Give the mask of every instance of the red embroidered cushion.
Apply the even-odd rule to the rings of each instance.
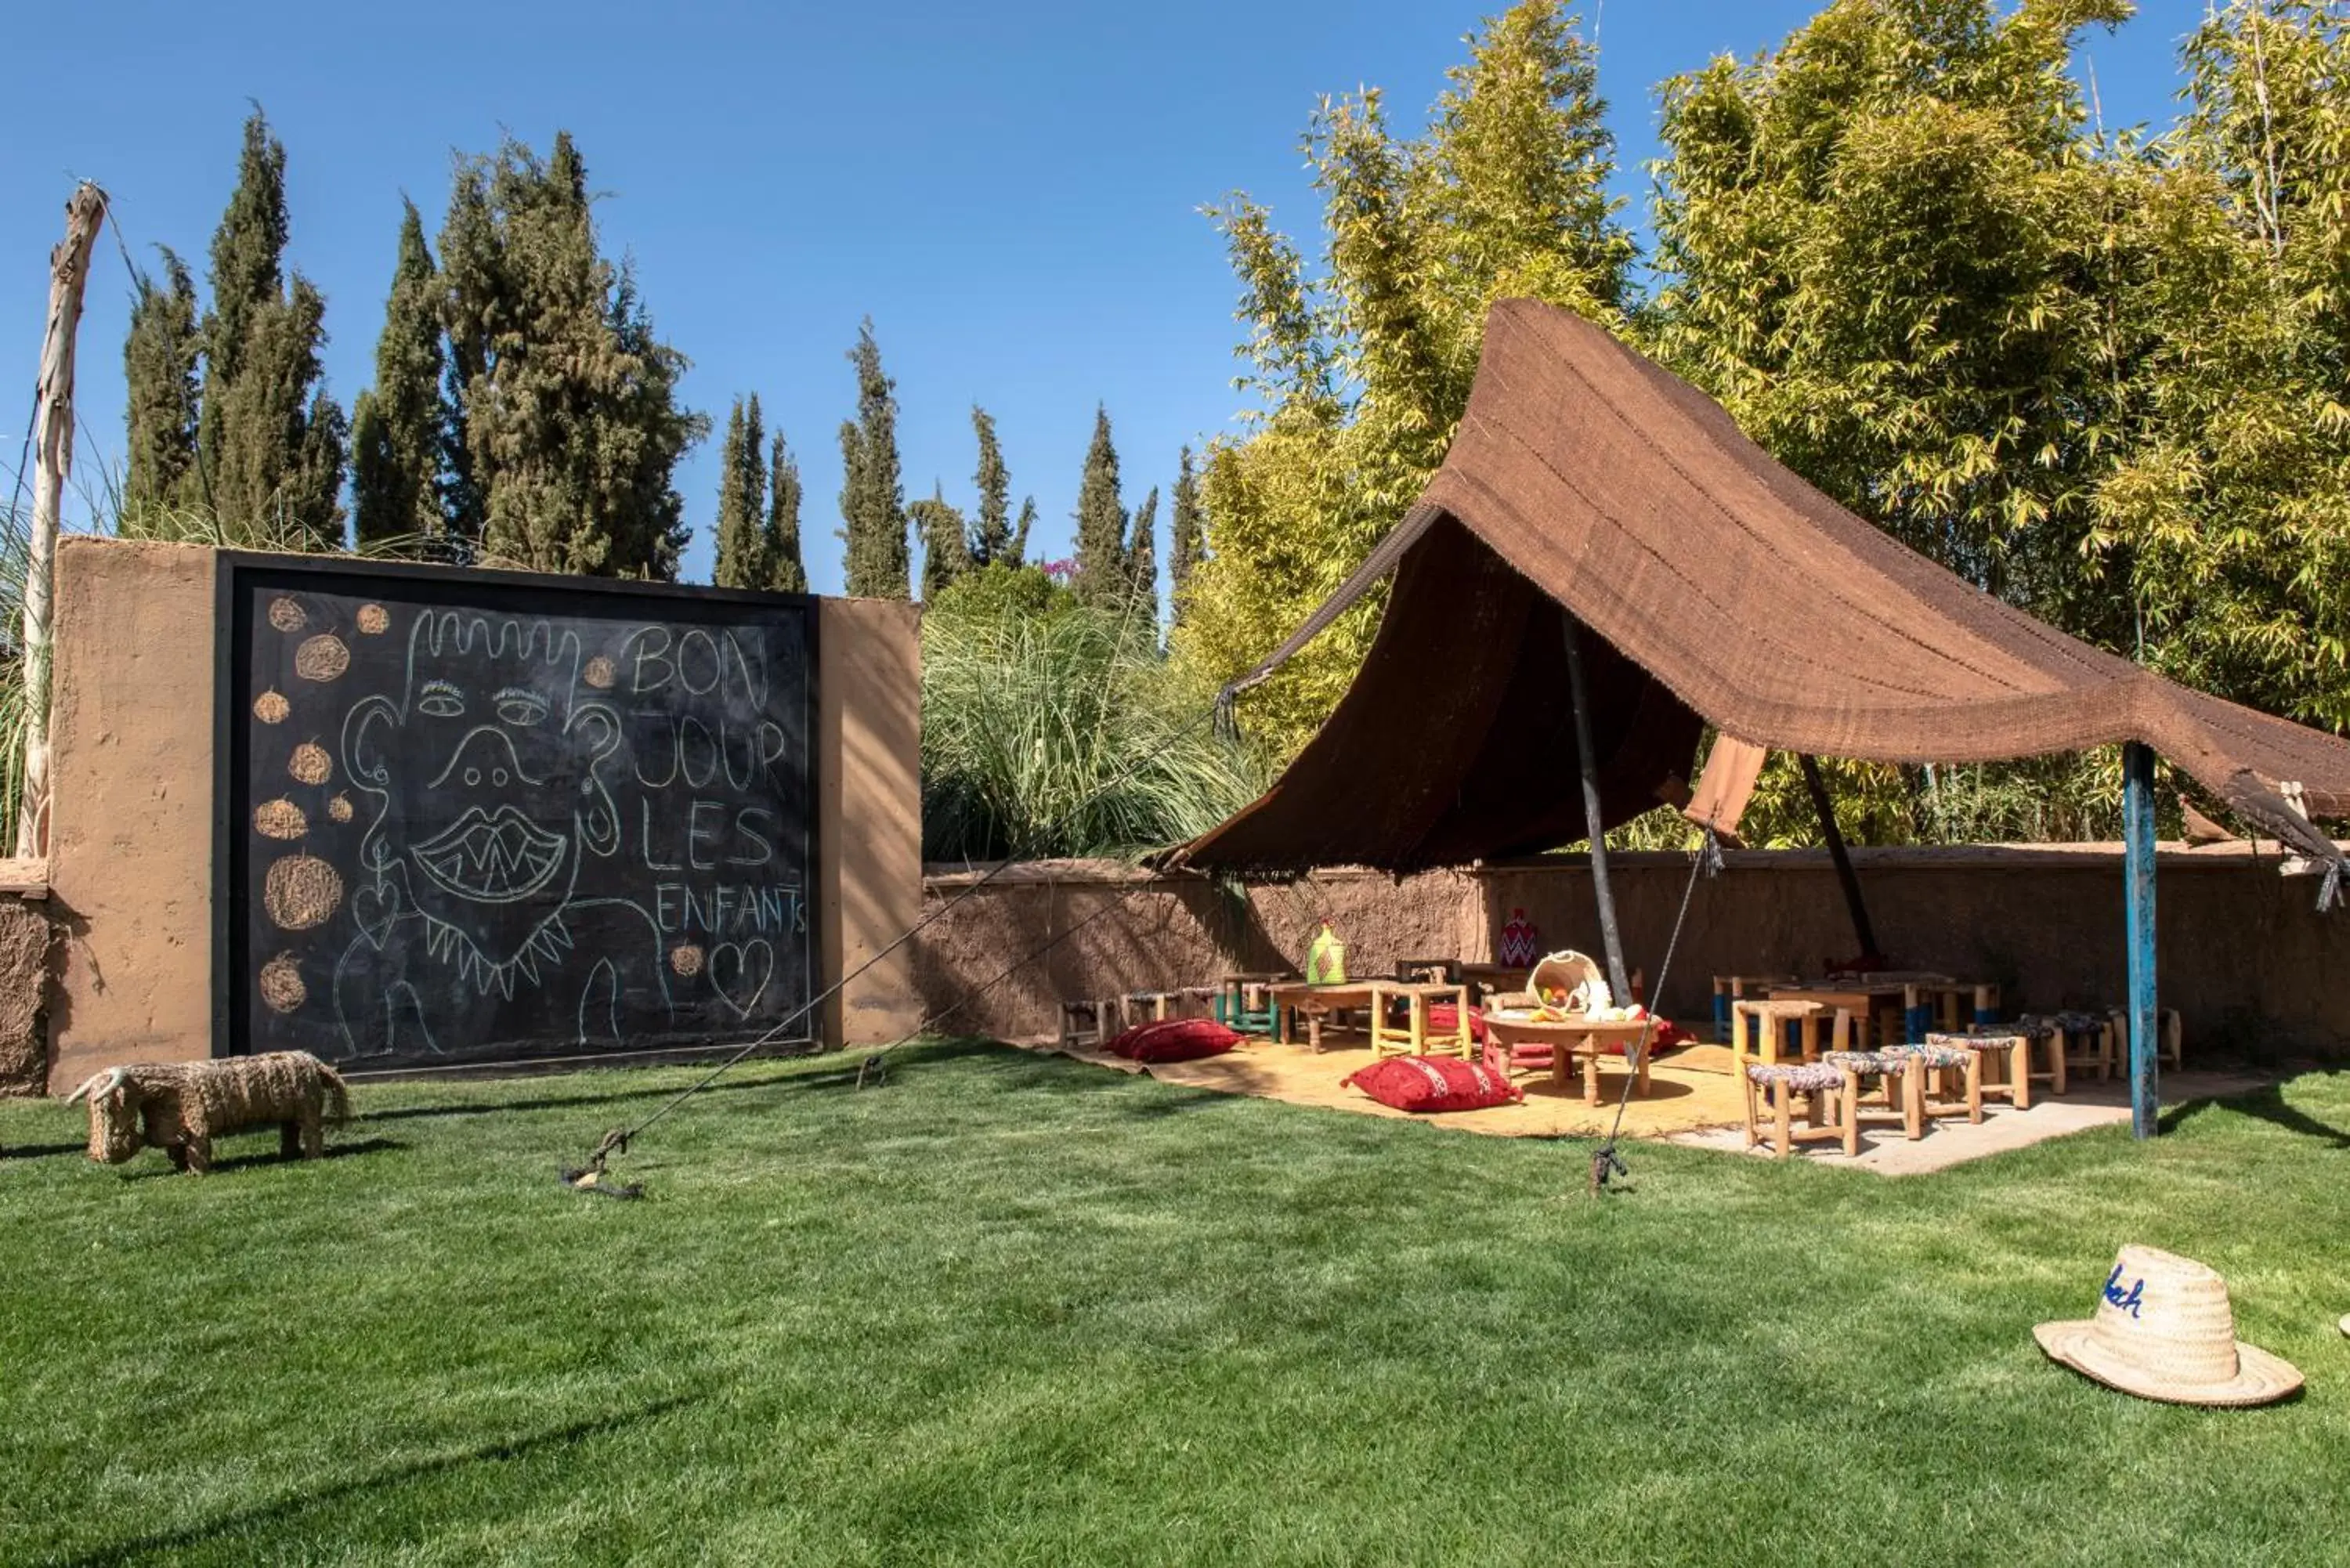
[[[1201,1058],[1231,1051],[1243,1037],[1219,1022],[1208,1019],[1189,1018],[1152,1021],[1131,1027],[1111,1040],[1105,1048],[1106,1052],[1142,1063],[1172,1063]]]
[[[1345,1080],[1376,1100],[1395,1108],[1415,1112],[1437,1112],[1475,1109],[1523,1101],[1523,1093],[1511,1085],[1505,1075],[1480,1064],[1451,1057],[1408,1056],[1387,1059],[1354,1073]]]

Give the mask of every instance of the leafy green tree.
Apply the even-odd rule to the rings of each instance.
[[[435,538],[448,529],[442,501],[442,472],[452,422],[441,389],[444,370],[439,278],[417,207],[405,200],[394,274],[376,355],[374,384],[355,400],[352,421],[352,491],[354,532],[361,548],[404,537]]]
[[[2081,29],[2126,18],[2127,0],[2046,0],[2002,15],[1989,0],[1915,0],[1898,6],[1840,0],[1761,60],[1721,60],[1665,84],[1657,217],[1659,264],[1669,275],[1650,318],[1659,351],[1726,406],[1748,433],[1828,493],[1982,587],[2082,628],[2115,631],[2070,595],[2087,521],[2089,484],[2115,438],[2106,305],[2112,272],[2106,215],[2112,174],[2083,142],[2084,98],[2065,68]]]
[[[925,618],[961,616],[987,618],[1047,615],[1076,607],[1075,594],[1056,582],[1039,566],[1016,566],[1001,557],[960,576],[933,597],[925,598]]]
[[[738,397],[732,407],[722,452],[720,499],[715,534],[714,586],[733,588],[765,588],[774,573],[767,556],[767,475],[764,426],[755,393],[746,400]]]
[[[1177,480],[1173,490],[1169,566],[1172,615],[1178,624],[1183,619],[1186,590],[1195,569],[1205,557],[1205,535],[1192,450],[1187,445],[1181,449]]]
[[[1422,135],[1408,140],[1392,132],[1377,90],[1319,105],[1305,146],[1324,207],[1320,265],[1313,271],[1262,205],[1238,194],[1215,212],[1240,285],[1244,387],[1263,403],[1249,437],[1211,445],[1199,482],[1210,555],[1187,564],[1177,650],[1204,679],[1229,680],[1264,655],[1357,564],[1427,483],[1464,409],[1491,303],[1508,295],[1540,296],[1621,329],[1632,244],[1606,191],[1614,163],[1591,48],[1556,0],[1523,0],[1472,36]],[[1366,600],[1247,701],[1253,726],[1281,749],[1302,742],[1350,681],[1377,620],[1378,603]]]
[[[494,156],[460,159],[440,245],[451,388],[462,425],[461,454],[453,463],[452,514],[490,557],[538,570],[673,579],[688,533],[675,466],[709,424],[679,403],[676,387],[688,361],[657,337],[629,269],[601,257],[582,161],[567,132],[558,132],[547,159],[511,139]]]
[[[781,592],[806,594],[809,585],[801,548],[801,510],[803,488],[800,473],[781,432],[775,434],[768,464],[772,482],[770,504],[762,550],[768,567],[767,588]]]
[[[204,476],[197,465],[199,371],[202,351],[195,290],[188,267],[175,253],[162,249],[162,285],[142,271],[138,276],[124,352],[128,428],[124,522],[138,532],[137,519],[153,509],[179,506],[203,498]]]
[[[1074,587],[1081,601],[1098,608],[1122,608],[1129,592],[1130,576],[1128,563],[1128,516],[1121,501],[1118,455],[1106,410],[1097,406],[1096,423],[1086,459],[1076,516],[1076,576]]]
[[[1024,498],[1006,558],[1012,566],[1019,567],[1024,565],[1032,529],[1036,519],[1037,510],[1033,495]]]
[[[897,411],[893,382],[884,372],[869,317],[860,325],[858,344],[848,356],[857,369],[859,418],[840,427],[845,479],[840,502],[844,525],[839,534],[845,545],[846,590],[850,596],[905,599],[910,597],[910,567],[907,517],[895,432]]]
[[[922,599],[926,604],[973,566],[973,559],[968,538],[969,524],[963,513],[944,500],[941,487],[934,489],[934,496],[911,503],[907,510],[915,531],[923,542]]]
[[[970,550],[973,564],[983,566],[1011,553],[1012,545],[1008,472],[1002,455],[993,417],[975,404],[972,413],[979,454],[974,481],[978,496],[978,518]]]
[[[2350,27],[2338,6],[2286,0],[2241,0],[2212,11],[2187,42],[2188,113],[2149,158],[2120,160],[2114,184],[2127,194],[2104,275],[2118,284],[2106,309],[2116,380],[2126,380],[2123,438],[2095,487],[2086,574],[2128,617],[2108,639],[2176,678],[2290,717],[2350,733]]]
[[[1150,621],[1157,620],[1157,581],[1156,520],[1159,493],[1154,486],[1135,512],[1126,551],[1127,579],[1130,597],[1137,605],[1144,607]]]
[[[198,434],[219,514],[242,525],[265,521],[323,549],[341,545],[345,532],[339,498],[348,431],[343,411],[325,391],[320,354],[325,339],[323,296],[298,273],[288,283],[282,265],[289,229],[284,191],[286,153],[258,108],[245,121],[238,182],[211,248],[211,308],[203,323],[204,368]]]

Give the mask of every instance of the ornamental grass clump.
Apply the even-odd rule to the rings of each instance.
[[[922,693],[922,783],[925,857],[935,861],[1091,856],[1132,857],[1187,839],[1220,822],[1262,793],[1265,776],[1261,762],[1243,743],[1218,735],[1206,717],[1211,695],[1171,667],[1158,648],[1158,627],[1141,617],[1067,606],[1039,611],[941,607],[925,617]]]

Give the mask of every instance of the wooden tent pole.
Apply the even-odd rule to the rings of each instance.
[[[2133,1134],[2141,1140],[2155,1136],[2158,1124],[2156,931],[2156,828],[2154,801],[2154,753],[2143,743],[2132,742],[2124,746],[2126,867],[2125,874],[2129,1058]]]
[[[15,854],[20,857],[36,857],[48,850],[49,773],[48,720],[51,658],[50,615],[54,558],[64,492],[72,462],[76,337],[92,251],[107,212],[107,194],[94,182],[82,182],[67,202],[67,234],[51,254],[52,276],[35,406],[35,485],[22,619],[22,642],[26,670],[25,755]]]
[[[1798,753],[1798,761],[1835,867],[1864,961],[1880,959],[1871,922],[1853,864],[1835,817],[1834,807],[1814,756]]]
[[[1579,644],[1579,625],[1574,615],[1562,607],[1565,642],[1588,845],[1598,914],[1610,986],[1617,1006],[1630,1005],[1630,988],[1623,954],[1607,863],[1586,676]]]

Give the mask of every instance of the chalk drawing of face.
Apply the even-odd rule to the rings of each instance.
[[[579,683],[581,652],[577,633],[547,624],[469,612],[421,611],[411,631],[401,701],[371,697],[350,712],[343,732],[348,773],[378,805],[361,853],[362,867],[377,874],[380,895],[396,888],[426,923],[429,949],[482,988],[511,996],[516,981],[537,984],[542,964],[558,963],[571,942],[561,918],[587,853],[608,857],[619,847],[618,813],[597,769],[621,742],[619,719]],[[380,901],[372,910],[382,922],[400,912]]]

